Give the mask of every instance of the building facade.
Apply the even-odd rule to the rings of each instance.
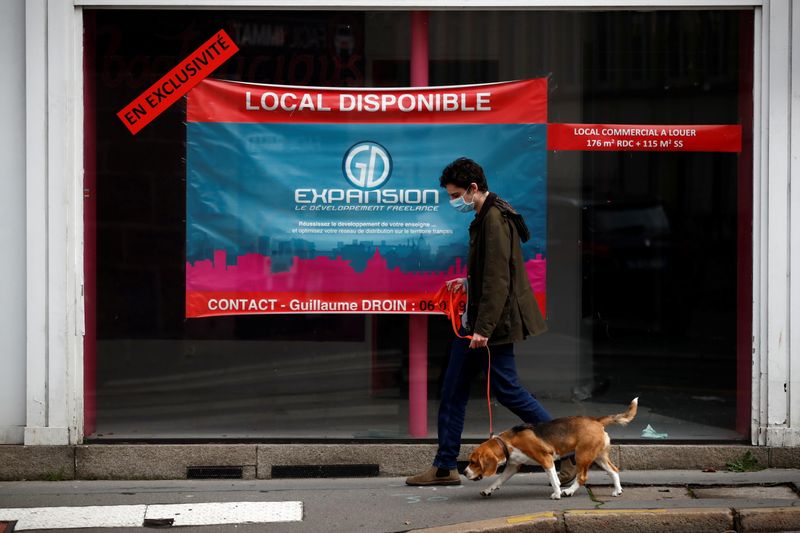
[[[133,136],[116,114],[221,27],[240,49],[212,75],[219,79],[297,87],[367,87],[452,86],[547,78],[549,123],[587,132],[607,124],[617,131],[659,125],[689,137],[709,126],[733,127],[741,134],[736,149],[720,149],[715,140],[690,150],[661,146],[637,150],[598,145],[547,149],[546,230],[548,334],[517,345],[519,376],[554,415],[611,413],[639,395],[641,415],[620,437],[634,441],[730,441],[772,446],[800,446],[800,356],[791,339],[800,333],[800,290],[791,281],[800,274],[800,227],[790,214],[800,202],[800,187],[791,187],[800,165],[800,11],[790,0],[675,2],[398,2],[228,2],[15,0],[2,4],[7,82],[2,87],[8,122],[0,148],[7,172],[3,232],[9,259],[5,264],[2,328],[6,349],[0,355],[7,385],[0,393],[0,443],[38,445],[147,440],[226,439],[399,442],[435,438],[436,397],[452,334],[443,316],[399,313],[309,313],[186,318],[187,248],[187,110],[182,99]],[[379,257],[389,269],[436,260],[436,242],[421,236],[398,245],[354,239],[323,250],[310,239],[285,239],[266,234],[236,252],[267,257],[274,271],[288,272],[304,259],[345,257],[357,272]],[[477,383],[466,429],[468,439],[483,435],[487,418]],[[524,176],[489,176],[490,187],[512,194]],[[231,267],[234,253],[211,247],[197,252]],[[256,139],[266,150],[281,151],[283,141]],[[513,416],[499,412],[495,426],[512,425]]]

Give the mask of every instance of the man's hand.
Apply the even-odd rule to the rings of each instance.
[[[485,348],[488,344],[488,338],[481,335],[477,333],[473,333],[471,341],[469,347],[470,349]]]
[[[447,290],[452,293],[458,293],[464,291],[464,282],[467,280],[464,278],[456,278],[447,281],[446,284]]]

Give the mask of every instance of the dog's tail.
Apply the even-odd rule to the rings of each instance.
[[[604,426],[613,424],[626,425],[633,420],[637,413],[638,401],[638,397],[633,399],[628,408],[624,413],[622,413],[600,417],[597,420]]]

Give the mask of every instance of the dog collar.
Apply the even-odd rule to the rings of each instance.
[[[500,436],[495,436],[494,439],[496,439],[500,444],[502,448],[507,462],[510,460],[510,455],[509,450],[506,444]]]

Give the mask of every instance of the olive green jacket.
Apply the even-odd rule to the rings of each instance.
[[[470,241],[467,270],[468,282],[467,329],[469,333],[478,333],[489,338],[489,344],[503,344],[522,340],[530,335],[537,335],[546,331],[547,327],[533,294],[523,258],[520,239],[529,239],[528,231],[521,216],[507,203],[491,192],[469,228]]]

